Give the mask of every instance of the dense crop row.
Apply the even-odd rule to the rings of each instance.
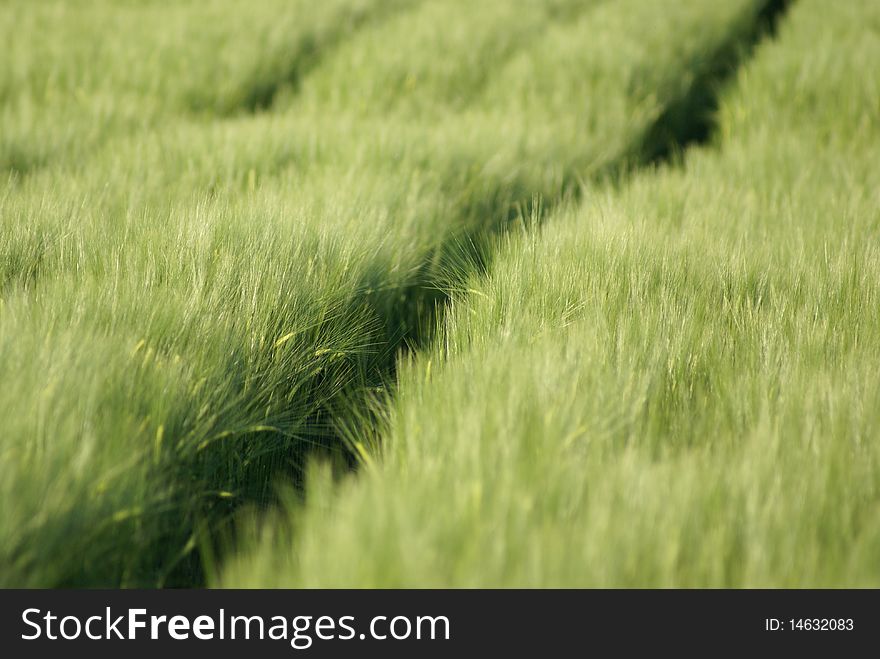
[[[763,45],[721,100],[718,137],[711,146],[690,151],[682,165],[636,174],[624,187],[588,186],[580,204],[559,210],[542,227],[506,235],[487,274],[468,281],[468,293],[456,297],[436,343],[403,365],[382,440],[381,457],[335,493],[315,471],[304,509],[293,504],[292,521],[273,517],[260,534],[257,547],[231,565],[224,584],[239,586],[785,586],[878,585],[880,483],[880,251],[877,243],[880,173],[875,164],[880,133],[880,7],[867,0],[838,3],[804,0],[794,6],[774,41]]]
[[[572,181],[624,167],[642,154],[666,110],[692,95],[694,84],[752,27],[762,3],[743,0],[719,7],[694,0],[663,8],[644,0],[600,4],[557,1],[515,15],[500,1],[482,3],[434,2],[363,24],[346,39],[332,39],[286,100],[276,99],[272,112],[204,123],[183,113],[84,147],[78,138],[27,176],[11,178],[2,199],[0,258],[0,379],[16,384],[0,392],[4,439],[0,467],[0,573],[5,584],[149,584],[198,580],[218,527],[242,501],[265,501],[277,472],[297,473],[305,448],[334,441],[359,420],[367,392],[384,384],[401,341],[414,337],[437,288],[457,286],[473,257],[471,243],[512,216],[512,209],[536,195],[558,200]],[[424,23],[445,21],[450,25],[425,56]],[[473,76],[475,54],[492,62],[485,76]],[[194,87],[181,85],[178,98],[191,100]]]
[[[307,0],[261,0],[258,11],[245,11],[236,0],[183,1],[171,4],[154,0],[75,2],[64,0],[7,0],[0,15],[0,40],[4,45],[4,56],[0,66],[0,171],[26,172],[61,159],[79,160],[111,136],[161,125],[181,113],[227,114],[266,106],[279,91],[296,84],[301,75],[315,65],[321,53],[365,25],[417,4],[419,0],[326,0],[318,4]]]

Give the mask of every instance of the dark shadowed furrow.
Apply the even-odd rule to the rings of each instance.
[[[489,268],[497,241],[493,236],[515,223],[541,221],[562,201],[578,196],[584,178],[575,161],[564,173],[564,184],[554,190],[529,190],[528,180],[489,180],[484,183],[489,195],[466,199],[456,212],[463,217],[474,217],[472,232],[448,236],[407,286],[390,297],[381,293],[369,279],[359,287],[364,294],[352,300],[353,308],[343,313],[355,317],[365,311],[373,318],[374,334],[367,340],[377,348],[356,367],[357,376],[343,374],[333,395],[328,395],[320,378],[309,388],[317,398],[304,428],[308,428],[308,442],[275,441],[264,433],[258,440],[266,452],[266,462],[253,462],[243,471],[240,464],[234,479],[243,495],[233,501],[213,502],[210,510],[198,505],[201,529],[199,550],[183,554],[179,563],[164,578],[167,585],[203,584],[206,568],[202,559],[221,560],[223,546],[229,546],[234,512],[241,503],[261,502],[265,506],[272,491],[264,476],[267,464],[278,471],[278,454],[286,455],[285,480],[296,488],[301,484],[305,462],[319,453],[348,468],[357,468],[362,449],[354,444],[374,440],[388,392],[392,391],[400,351],[413,351],[430,344],[450,295],[460,290],[466,279]],[[623,185],[628,172],[639,167],[659,164],[691,145],[710,139],[719,89],[736,71],[761,38],[773,33],[766,28],[776,22],[788,3],[770,0],[748,19],[733,26],[723,43],[694,62],[690,84],[684,84],[668,99],[665,110],[620,157],[591,172],[598,179],[619,178]],[[181,465],[183,472],[200,473],[211,461],[203,457],[194,463]],[[695,131],[684,111],[702,128]],[[259,487],[248,494],[247,489],[259,482]],[[229,474],[218,480],[229,482]]]
[[[719,46],[708,61],[698,65],[687,93],[666,108],[647,132],[633,160],[637,163],[645,165],[666,162],[690,146],[708,142],[714,133],[720,88],[727,83],[763,39],[775,37],[777,24],[794,0],[767,0],[752,22],[746,25],[737,33],[732,33],[729,40]]]
[[[490,182],[491,195],[471,201],[459,211],[464,215],[482,218],[480,229],[470,234],[450,237],[424,268],[414,284],[400,292],[391,305],[374,306],[384,330],[376,340],[382,348],[373,367],[367,369],[367,387],[362,379],[315,413],[313,429],[323,428],[327,434],[313,444],[330,451],[351,468],[357,468],[361,449],[352,444],[375,439],[389,391],[393,393],[394,371],[403,351],[419,350],[431,343],[450,295],[460,291],[465,281],[489,268],[497,241],[493,236],[515,224],[539,222],[562,202],[578,195],[583,181],[582,174],[573,168],[565,174],[565,183],[549,198],[542,190],[528,191],[526,182]],[[727,38],[703,58],[695,62],[690,84],[683,85],[680,94],[671,97],[666,108],[622,157],[592,172],[597,179],[618,178],[625,184],[625,177],[636,168],[656,165],[669,160],[689,146],[707,141],[713,134],[719,92],[763,38],[774,34],[776,24],[789,4],[789,0],[769,0],[748,20],[734,26]],[[301,484],[303,466],[313,450],[307,449],[295,462],[296,468],[289,476],[293,485]],[[224,523],[222,538],[216,537],[209,554],[213,556],[230,537],[231,529]],[[200,573],[198,557],[194,554],[187,573],[183,581]],[[339,447],[349,447],[340,454]]]

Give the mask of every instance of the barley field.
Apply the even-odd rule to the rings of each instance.
[[[879,587],[880,561],[880,5],[872,0],[323,0],[0,0],[0,427],[0,587]]]

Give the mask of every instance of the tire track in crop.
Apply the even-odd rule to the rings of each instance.
[[[494,237],[519,219],[535,217],[546,218],[563,200],[576,200],[581,194],[585,180],[611,180],[624,184],[627,177],[638,170],[677,162],[686,149],[710,142],[715,132],[720,92],[749,58],[762,41],[775,36],[778,24],[794,0],[766,0],[757,12],[752,22],[731,31],[704,60],[695,63],[692,79],[681,94],[671,100],[656,118],[620,157],[591,170],[585,177],[577,164],[565,171],[559,193],[551,197],[538,197],[534,192],[510,201],[501,189],[497,188],[493,198],[482,200],[468,212],[499,218],[482,232],[451,243],[447,247],[458,255],[454,262],[471,264],[471,268],[461,274],[462,280],[489,267],[494,249]],[[435,296],[422,292],[434,304],[445,302],[450,296],[427,277],[425,285],[435,291]],[[408,335],[408,345],[417,349],[432,337],[421,332]],[[436,325],[433,318],[423,319],[420,325],[428,329]],[[452,282],[447,282],[446,289],[457,288]]]
[[[758,13],[754,22],[742,35],[731,35],[728,40],[720,44],[714,55],[697,73],[688,92],[676,102],[669,105],[646,134],[634,160],[641,167],[668,162],[690,147],[706,143],[711,139],[716,129],[716,113],[719,107],[719,91],[752,55],[756,47],[765,39],[774,38],[780,21],[795,0],[768,0]]]
[[[292,470],[285,475],[298,490],[302,483],[302,468],[308,458],[318,452],[344,462],[348,469],[357,469],[364,451],[363,444],[378,440],[377,434],[393,389],[397,364],[407,353],[423,349],[435,336],[447,304],[469,277],[486,273],[492,262],[496,238],[520,218],[536,217],[540,223],[564,200],[579,197],[585,179],[575,166],[564,173],[564,183],[556,196],[540,200],[532,196],[511,197],[510,191],[499,183],[490,189],[490,194],[461,211],[496,219],[479,231],[447,240],[431,263],[426,263],[423,272],[412,285],[401,291],[396,302],[387,307],[377,300],[366,300],[383,331],[369,339],[382,348],[371,363],[358,366],[368,371],[365,377],[343,387],[317,407],[306,425],[314,430],[314,437],[296,449],[296,455],[287,457]],[[673,97],[624,154],[587,175],[588,180],[612,179],[624,184],[628,175],[639,169],[675,163],[686,148],[710,141],[716,127],[714,114],[722,87],[737,71],[763,39],[773,36],[777,24],[793,0],[767,0],[747,25],[735,25],[728,35],[704,60],[696,61],[691,82],[677,96]],[[166,585],[191,585],[204,583],[205,569],[202,552],[191,552],[168,575]],[[222,554],[221,543],[231,538],[230,523],[234,510],[230,509],[205,533],[202,551],[213,560]],[[319,381],[310,390],[320,391]],[[364,291],[371,286],[365,281]]]
[[[794,0],[766,0],[750,23],[733,30],[717,46],[704,61],[696,62],[691,82],[681,94],[671,100],[625,154],[588,173],[586,180],[612,180],[624,184],[627,177],[638,170],[677,162],[686,149],[710,142],[715,132],[720,92],[749,58],[762,41],[775,36],[778,24]],[[503,232],[515,221],[535,217],[540,221],[548,216],[561,202],[580,198],[585,180],[577,165],[565,172],[560,192],[549,199],[529,195],[505,202],[505,196],[499,188],[494,199],[487,200],[478,207],[467,210],[499,219],[483,232],[449,244],[445,260],[452,258],[450,265],[470,264],[470,268],[458,273],[461,282],[476,272],[485,273],[491,262],[494,249],[494,237]],[[406,334],[403,349],[419,349],[433,338],[431,328],[436,327],[435,309],[450,299],[449,291],[457,288],[456,282],[447,282],[442,288],[426,277],[426,283],[413,294],[415,298],[424,298],[416,304],[426,316],[420,317],[416,327],[421,329]]]
[[[762,42],[775,36],[779,23],[795,0],[767,0],[756,13],[753,21],[730,32],[705,60],[698,62],[691,81],[684,92],[671,100],[657,117],[622,156],[591,172],[587,180],[609,180],[626,186],[626,179],[637,171],[651,167],[676,166],[687,149],[708,143],[715,133],[721,91],[747,61]],[[488,202],[475,210],[498,219],[481,233],[444,245],[440,271],[455,272],[455,277],[440,284],[429,275],[405,294],[412,309],[409,321],[402,324],[399,342],[388,370],[380,376],[383,385],[392,396],[397,364],[400,359],[426,348],[436,339],[446,307],[456,294],[469,294],[462,288],[469,277],[488,275],[498,244],[497,238],[515,222],[534,219],[530,226],[542,224],[562,202],[579,200],[586,182],[576,166],[566,171],[560,193],[550,198],[524,197],[512,202]],[[354,429],[344,428],[346,437],[369,436],[378,441],[376,427],[380,425],[387,408],[387,400],[379,403],[373,398],[363,403],[358,417],[367,420]],[[353,449],[349,465],[355,470],[359,458]]]
[[[298,91],[303,79],[324,60],[326,56],[353,34],[378,24],[404,11],[413,11],[426,0],[379,0],[366,7],[341,10],[331,28],[323,34],[314,33],[309,35],[298,44],[280,73],[262,80],[258,79],[244,92],[241,106],[230,108],[227,114],[232,114],[241,110],[253,113],[270,109],[279,93],[285,89],[291,89],[294,94]]]
[[[531,197],[512,198],[499,183],[486,198],[477,200],[461,212],[497,218],[482,231],[446,241],[434,262],[425,264],[424,271],[415,283],[402,291],[397,301],[389,307],[374,299],[367,301],[384,331],[369,339],[383,348],[372,363],[362,365],[368,372],[364,379],[351,383],[316,409],[307,424],[315,433],[308,446],[302,445],[290,459],[292,469],[287,475],[291,484],[298,489],[302,483],[302,465],[317,451],[343,461],[352,469],[357,469],[364,443],[378,440],[377,432],[387,405],[387,396],[392,396],[396,366],[402,355],[422,348],[432,341],[447,303],[468,277],[485,272],[491,265],[495,236],[507,229],[516,218],[533,215],[543,220],[565,198],[579,196],[582,180],[576,167],[566,173],[563,190],[553,198],[539,201]],[[671,101],[622,157],[591,173],[593,178],[616,177],[624,184],[626,176],[637,169],[671,163],[688,147],[710,140],[714,130],[714,114],[720,90],[762,39],[773,34],[776,24],[789,4],[789,0],[768,0],[749,25],[740,25],[702,61],[697,63],[691,83]],[[193,552],[168,577],[168,585],[201,583],[205,576],[200,554]],[[207,534],[210,556],[220,555],[221,549],[216,530]],[[229,539],[229,516],[217,521],[221,537]],[[321,391],[319,382],[311,390]],[[364,291],[371,287],[366,281]]]
[[[653,167],[676,166],[687,150],[710,142],[716,132],[720,93],[764,40],[775,38],[779,24],[796,0],[765,0],[751,22],[729,32],[705,60],[696,63],[691,81],[683,93],[672,99],[622,156],[590,172],[586,180],[608,180],[626,186],[626,179],[637,171]],[[576,201],[582,196],[585,180],[577,167],[571,167],[564,175],[560,193],[550,198],[526,197],[501,206],[490,203],[478,210],[499,219],[482,233],[445,246],[444,259],[452,256],[448,272],[459,266],[455,279],[446,281],[442,287],[428,277],[425,284],[415,287],[411,293],[417,313],[409,331],[404,331],[386,382],[393,382],[397,358],[424,349],[435,340],[446,306],[471,276],[487,276],[498,244],[497,237],[517,221],[535,220],[532,224],[541,225],[563,201]],[[374,425],[384,411],[380,410],[371,417]]]
[[[325,447],[348,446],[347,463],[350,468],[357,469],[362,448],[353,446],[355,439],[366,437],[376,440],[376,430],[387,408],[387,401],[372,393],[378,389],[393,395],[396,367],[401,358],[425,348],[435,339],[447,305],[471,276],[488,274],[497,244],[497,237],[518,222],[535,217],[539,225],[564,201],[578,200],[586,182],[576,166],[565,172],[560,192],[551,198],[525,196],[512,200],[500,186],[491,198],[478,201],[464,212],[497,218],[482,231],[447,241],[433,263],[426,264],[420,282],[402,292],[400,304],[392,310],[393,318],[382,319],[392,334],[382,368],[373,374],[374,381],[363,391],[345,397],[342,409],[329,405],[315,415],[316,426],[327,428],[332,434],[320,443]],[[696,63],[692,80],[682,93],[672,99],[623,156],[589,173],[588,180],[613,180],[624,186],[629,176],[641,169],[677,164],[686,149],[710,142],[715,132],[720,92],[750,57],[761,42],[775,36],[777,27],[794,0],[766,0],[749,24],[737,26],[705,59]],[[352,418],[359,420],[354,427],[339,420]],[[295,482],[301,483],[301,474],[296,474]]]

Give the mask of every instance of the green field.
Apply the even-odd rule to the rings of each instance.
[[[880,64],[880,6],[869,0],[729,0],[370,0],[297,1],[0,0],[0,31],[7,46],[0,75],[0,586],[465,587],[675,587],[880,586]]]

